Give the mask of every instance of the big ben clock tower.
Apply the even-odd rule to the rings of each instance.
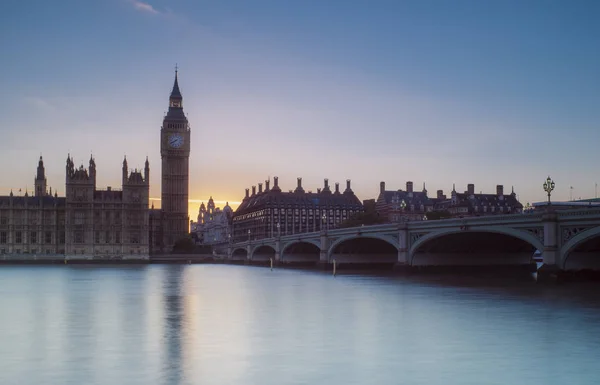
[[[176,68],[173,88],[169,100],[169,107],[168,112],[164,118],[161,130],[161,148],[162,170],[161,193],[161,207],[163,214],[163,244],[169,248],[179,239],[189,233],[188,206],[189,163],[190,143],[190,130],[188,121],[183,111],[182,98],[178,83],[178,72]]]

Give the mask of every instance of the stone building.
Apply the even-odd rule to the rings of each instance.
[[[148,239],[149,164],[146,159],[144,174],[135,170],[129,174],[126,159],[123,163],[122,178],[122,190],[114,190],[109,187],[104,190],[96,189],[96,167],[94,159],[90,158],[88,170],[81,166],[77,169],[69,155],[66,164],[66,197],[54,196],[48,191],[44,165],[41,156],[39,161],[35,181],[34,196],[29,196],[27,190],[24,196],[15,197],[13,193],[6,197],[0,197],[0,254],[61,254],[66,256],[120,258],[148,258]]]
[[[227,202],[223,210],[215,206],[214,200],[211,196],[206,206],[202,202],[198,212],[197,222],[191,221],[191,232],[197,243],[206,245],[224,243],[229,241],[229,237],[231,233],[231,224],[233,216],[233,211]]]
[[[356,213],[364,211],[361,202],[351,189],[351,182],[347,179],[345,192],[340,192],[339,183],[335,183],[335,191],[331,191],[327,179],[325,179],[323,189],[319,188],[316,193],[311,191],[305,192],[302,186],[302,178],[297,178],[297,188],[283,193],[278,184],[278,178],[274,176],[274,186],[270,189],[270,180],[265,181],[265,188],[263,192],[263,184],[259,182],[257,191],[256,186],[252,186],[252,194],[247,188],[243,201],[234,213],[232,224],[234,242],[266,238],[282,235],[295,234],[318,231],[322,229],[333,229]]]

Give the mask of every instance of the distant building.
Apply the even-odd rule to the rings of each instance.
[[[454,217],[482,216],[523,213],[523,206],[517,199],[514,190],[508,195],[504,194],[502,185],[496,185],[496,194],[486,194],[482,193],[476,194],[474,184],[467,184],[467,190],[463,193],[457,193],[454,186],[449,199],[437,199],[435,206],[435,211],[447,211]]]
[[[229,241],[229,236],[231,233],[231,226],[233,215],[233,211],[227,202],[223,210],[216,208],[212,197],[211,196],[206,206],[202,202],[198,213],[197,222],[191,221],[191,233],[197,244],[203,244],[207,245],[223,243]]]
[[[389,222],[399,222],[411,220],[422,220],[427,212],[433,211],[436,201],[428,197],[428,193],[423,183],[423,191],[413,191],[413,181],[408,181],[406,184],[406,191],[400,190],[385,190],[385,182],[380,182],[380,192],[376,202],[376,209],[380,216],[384,218]],[[442,193],[438,191],[438,196]]]
[[[324,186],[315,193],[310,191],[305,192],[302,186],[302,178],[297,178],[297,188],[283,193],[278,184],[278,178],[274,176],[274,185],[271,190],[269,180],[265,181],[265,188],[263,192],[263,184],[259,182],[257,191],[256,186],[252,186],[252,195],[247,188],[245,197],[233,216],[233,241],[236,242],[273,237],[279,235],[298,234],[317,231],[324,229],[333,229],[356,213],[364,211],[361,202],[351,189],[351,182],[347,179],[345,192],[340,192],[339,183],[335,183],[335,191],[331,191],[327,179],[324,180]]]

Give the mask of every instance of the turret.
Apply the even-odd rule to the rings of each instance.
[[[89,175],[91,180],[92,180],[94,187],[96,186],[96,165],[92,155],[90,156],[89,165]]]
[[[380,184],[380,194],[386,193],[385,192],[385,181],[381,181]]]
[[[126,156],[124,156],[124,158],[122,168],[122,184],[125,185],[128,179],[128,166],[126,158]]]
[[[148,157],[146,157],[144,172],[144,180],[147,185],[149,185],[150,179],[150,170]]]
[[[37,169],[37,173],[34,181],[35,187],[35,196],[43,196],[47,195],[47,181],[45,175],[45,170],[43,162],[42,156],[40,156]]]

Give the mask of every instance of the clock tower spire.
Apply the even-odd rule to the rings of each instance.
[[[174,83],[169,99],[169,109],[164,118],[161,130],[161,140],[160,144],[162,164],[161,193],[161,209],[163,213],[163,234],[162,245],[164,251],[170,252],[175,242],[189,233],[188,206],[190,136],[190,129],[187,118],[183,111],[183,99],[178,82],[178,70],[176,66]]]

